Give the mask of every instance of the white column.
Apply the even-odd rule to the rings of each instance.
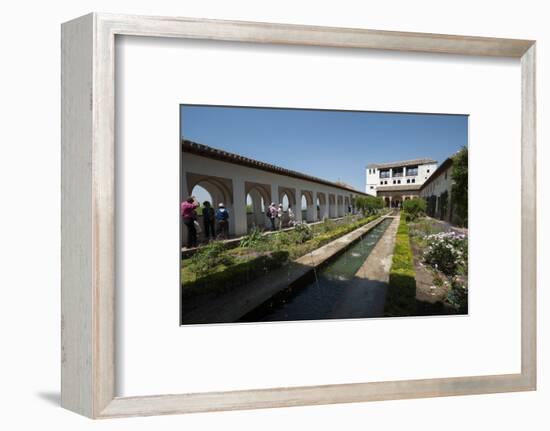
[[[230,211],[230,232],[233,223],[233,233],[238,236],[247,234],[247,221],[246,204],[245,185],[243,180],[239,178],[235,178],[232,180],[233,186],[233,200],[232,211]]]
[[[312,204],[308,206],[307,211],[307,221],[309,222],[313,222],[317,221],[317,193],[314,191],[312,191]]]
[[[301,193],[302,193],[301,189],[297,188],[295,190],[295,194],[296,202],[295,206],[293,209],[295,216],[295,221],[297,222],[301,222],[302,220],[302,198]]]
[[[327,205],[327,215],[329,218],[333,218],[335,217],[335,213],[336,203],[332,204],[331,205],[330,198],[330,193],[326,193],[327,201],[326,199]]]

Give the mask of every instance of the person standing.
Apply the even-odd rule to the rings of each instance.
[[[279,204],[279,206],[277,210],[278,225],[278,229],[281,230],[282,230],[283,222],[284,211],[283,210],[283,205],[281,204]]]
[[[197,233],[195,225],[196,215],[196,209],[199,205],[194,196],[189,196],[185,201],[181,203],[180,211],[182,218],[182,220],[187,229],[187,248],[192,248],[197,246]]]
[[[213,239],[215,238],[215,212],[211,205],[209,201],[203,201],[203,209],[202,213],[203,217],[204,231],[205,240],[208,241],[210,237]]]
[[[289,203],[288,208],[289,226],[294,226],[296,223],[295,215],[290,204]]]
[[[276,230],[275,221],[275,220],[277,216],[277,209],[274,202],[272,202],[268,208],[267,215],[270,220],[271,226],[271,230],[274,231]]]
[[[218,234],[222,239],[227,239],[229,235],[229,214],[223,203],[220,203],[216,212],[215,217],[218,224]]]

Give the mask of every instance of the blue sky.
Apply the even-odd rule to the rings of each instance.
[[[181,135],[187,139],[332,181],[343,181],[360,190],[365,190],[365,168],[368,163],[385,162],[426,157],[435,159],[440,163],[467,143],[468,129],[468,116],[462,115],[414,114],[257,108],[246,108],[181,105]]]

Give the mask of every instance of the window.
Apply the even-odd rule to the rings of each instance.
[[[411,183],[410,182],[410,179],[407,179],[407,184]]]
[[[373,189],[374,187],[375,186],[370,186],[370,189]]]
[[[401,180],[398,180],[398,184],[401,184]]]
[[[427,173],[431,172],[430,171],[430,169],[427,169]]]
[[[396,184],[396,180],[393,180],[393,184]]]
[[[413,183],[415,183],[415,179],[413,177],[412,182]]]
[[[418,174],[418,166],[412,166],[406,168],[406,175],[409,176],[417,176]]]

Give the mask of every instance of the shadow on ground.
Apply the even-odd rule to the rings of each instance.
[[[47,391],[37,392],[36,395],[37,397],[47,402],[52,405],[59,406],[61,405],[61,397],[60,392],[51,391],[49,392]]]

